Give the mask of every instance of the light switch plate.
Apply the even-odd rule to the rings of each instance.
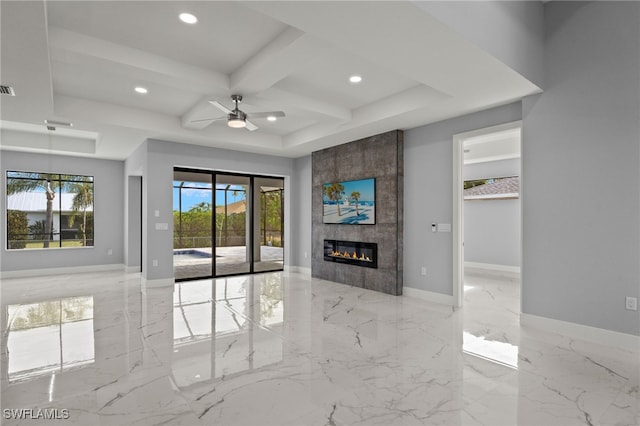
[[[438,232],[451,232],[451,224],[443,223],[437,224]]]

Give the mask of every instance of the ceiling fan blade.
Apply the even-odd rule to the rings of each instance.
[[[284,117],[285,113],[281,111],[272,111],[270,112],[261,112],[247,113],[247,117],[250,118],[266,118],[271,116],[276,117]]]
[[[245,128],[250,131],[254,131],[258,129],[258,126],[257,126],[248,120],[245,120],[246,126]]]
[[[212,122],[221,120],[225,120],[228,118],[226,117],[219,117],[217,118],[210,118],[194,120],[191,120],[190,123],[202,122],[206,121],[210,121]]]
[[[208,101],[209,103],[222,111],[227,114],[229,114],[233,111],[228,108],[220,103],[216,101]]]

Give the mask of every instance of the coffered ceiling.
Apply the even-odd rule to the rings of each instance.
[[[16,96],[1,96],[2,148],[34,151],[50,150],[102,158],[124,159],[147,138],[293,157],[388,130],[406,129],[513,101],[539,91],[538,87],[434,18],[411,1],[372,2],[244,1],[1,1],[1,84],[13,87]],[[258,130],[230,129],[224,121],[197,121],[226,115],[207,101],[215,101],[232,108],[231,94],[244,95],[239,108],[245,112],[284,111],[286,115],[273,123],[264,118],[252,119]],[[45,119],[74,123],[72,129],[59,128],[54,132],[58,142],[54,147],[44,123]],[[185,24],[177,18],[183,11],[197,16],[197,24]],[[363,76],[357,85],[348,81],[351,75]],[[135,93],[134,87],[146,87],[147,94]]]

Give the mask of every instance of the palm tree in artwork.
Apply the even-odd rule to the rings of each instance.
[[[326,211],[326,209],[324,201],[324,197],[327,196],[327,185],[322,185],[322,190],[323,208],[323,216],[325,215]]]
[[[350,195],[351,199],[354,201],[356,208],[356,215],[359,216],[359,201],[361,194],[357,191],[353,191]]]
[[[344,186],[340,183],[333,183],[327,187],[327,195],[331,201],[336,201],[338,212],[338,216],[341,216],[340,204],[339,202],[344,194]]]

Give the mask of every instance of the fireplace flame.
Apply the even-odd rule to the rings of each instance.
[[[371,258],[369,256],[365,256],[364,252],[360,254],[360,256],[359,257],[356,251],[355,251],[351,254],[346,251],[346,250],[343,252],[332,250],[330,256],[333,257],[338,257],[342,258],[358,260],[361,261],[372,262]]]

